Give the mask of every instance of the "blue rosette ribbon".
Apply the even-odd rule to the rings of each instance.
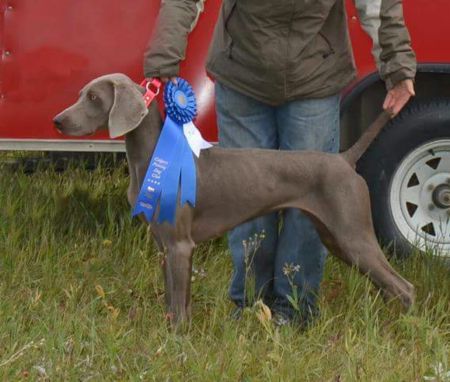
[[[192,125],[196,129],[192,122],[197,114],[197,108],[195,96],[192,88],[188,82],[181,78],[177,78],[177,83],[167,82],[163,96],[166,112],[166,118],[134,208],[132,213],[132,217],[144,213],[147,222],[152,222],[159,202],[159,212],[156,219],[158,223],[168,222],[174,224],[176,213],[178,194],[180,199],[180,205],[183,206],[188,203],[195,208],[196,194],[196,168],[193,154],[199,155],[200,149],[211,147],[209,143],[202,141],[198,149],[194,149],[189,137],[200,133],[192,134]]]

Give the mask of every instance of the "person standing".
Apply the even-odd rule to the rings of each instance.
[[[339,149],[339,127],[340,93],[355,77],[355,67],[349,38],[344,0],[223,0],[207,62],[207,72],[215,81],[215,96],[220,145],[224,147],[258,148],[288,150],[317,150],[336,153]],[[248,246],[242,244],[264,231],[264,239],[257,245],[252,264],[256,285],[256,292],[274,312],[275,321],[282,324],[295,320],[304,325],[309,324],[318,313],[317,298],[322,277],[326,251],[311,221],[298,210],[288,209],[280,213],[273,213],[245,223],[229,232],[228,237],[234,268],[230,291],[230,296],[237,306],[237,314],[246,304],[246,276],[248,269]],[[373,41],[373,52],[380,75],[386,84],[387,92],[383,107],[394,117],[415,93],[413,81],[416,71],[416,62],[409,35],[404,22],[401,0],[354,0],[362,25]],[[166,81],[178,75],[180,62],[184,59],[188,34],[193,30],[204,7],[205,0],[163,0],[153,37],[144,56],[144,73],[147,78],[156,77]],[[297,288],[298,300],[292,305],[288,299],[293,287]]]

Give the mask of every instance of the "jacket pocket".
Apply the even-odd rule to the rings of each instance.
[[[319,32],[318,35],[323,41],[325,45],[324,46],[325,48],[322,53],[322,57],[325,59],[329,57],[331,55],[335,53],[335,51],[330,41],[325,35],[323,32]]]
[[[293,51],[293,54],[289,58],[289,77],[288,81],[295,84],[304,84],[312,78],[323,72],[325,68],[329,68],[332,63],[335,52],[335,50],[327,36],[321,31],[315,33],[314,37],[306,46],[297,53]],[[295,39],[291,39],[291,46],[295,45],[292,42]]]

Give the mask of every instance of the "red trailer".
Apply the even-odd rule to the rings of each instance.
[[[124,72],[137,82],[142,79],[142,57],[159,9],[159,0],[136,0],[129,2],[114,0],[65,0],[0,0],[0,150],[87,151],[124,151],[123,140],[110,140],[105,133],[93,137],[76,139],[62,137],[52,128],[52,117],[76,99],[79,89],[91,79],[107,73]],[[416,85],[417,96],[415,102],[381,134],[359,165],[359,170],[366,179],[371,192],[375,225],[381,239],[387,242],[397,242],[397,248],[409,251],[412,245],[422,248],[428,245],[441,248],[440,254],[450,254],[450,92],[450,32],[446,17],[450,12],[450,3],[445,0],[404,0],[404,11],[419,63]],[[358,79],[344,92],[342,100],[342,149],[347,148],[355,140],[379,111],[385,92],[377,73],[370,51],[371,41],[361,28],[352,1],[348,0],[348,22],[359,73]],[[204,64],[221,0],[207,0],[204,13],[191,36],[186,60],[182,66],[182,75],[192,83],[198,98],[200,112],[197,123],[206,138],[215,142],[217,137],[213,101],[213,85],[206,75]]]

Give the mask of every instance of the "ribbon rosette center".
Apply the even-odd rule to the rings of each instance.
[[[175,94],[175,99],[177,104],[180,108],[185,109],[187,106],[187,100],[185,94],[181,91],[177,90]]]

